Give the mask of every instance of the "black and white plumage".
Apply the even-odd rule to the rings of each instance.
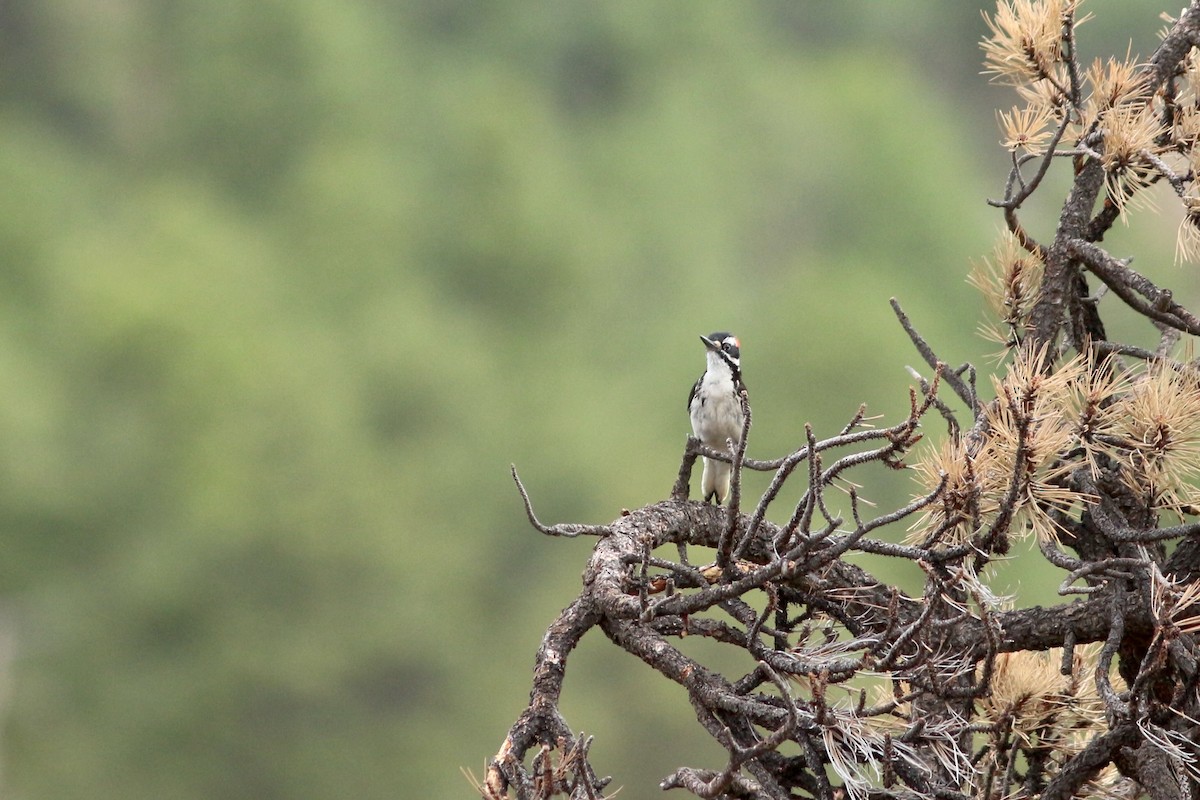
[[[717,332],[700,337],[706,346],[707,362],[706,370],[693,387],[687,404],[694,434],[707,446],[719,450],[727,450],[731,439],[735,447],[740,443],[743,423],[743,412],[738,394],[742,387],[740,364],[740,344],[737,338],[728,332]],[[731,464],[705,457],[701,485],[703,502],[714,501],[721,505],[730,492]]]

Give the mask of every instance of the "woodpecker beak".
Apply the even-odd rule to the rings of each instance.
[[[720,350],[720,343],[714,341],[703,335],[700,335],[699,339],[700,338],[705,345],[707,349],[717,351],[715,350]]]

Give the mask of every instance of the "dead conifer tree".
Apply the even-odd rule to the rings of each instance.
[[[517,480],[533,527],[552,536],[596,536],[580,593],[547,630],[537,655],[530,701],[489,763],[480,789],[485,798],[601,798],[608,784],[590,764],[589,741],[571,732],[557,705],[570,656],[582,636],[596,630],[686,692],[701,726],[728,751],[724,763],[676,768],[660,785],[707,798],[1061,798],[1092,796],[1178,800],[1200,796],[1200,533],[1195,480],[1200,471],[1200,363],[1180,340],[1200,333],[1200,319],[1102,243],[1106,232],[1156,186],[1169,187],[1185,209],[1176,251],[1185,261],[1200,254],[1200,0],[1171,20],[1154,55],[1144,62],[1078,63],[1076,42],[1080,0],[1000,0],[983,47],[993,79],[1014,85],[1020,104],[999,116],[1012,165],[1001,199],[990,201],[1004,217],[1006,232],[971,277],[994,307],[989,330],[1006,351],[1002,369],[977,393],[973,367],[948,368],[894,302],[897,317],[928,366],[902,422],[880,430],[866,425],[860,410],[833,437],[807,432],[795,450],[770,461],[745,457],[752,416],[744,391],[745,430],[737,453],[721,453],[689,439],[672,496],[601,526],[541,524]],[[1021,537],[1033,537],[1042,556],[1061,571],[1061,605],[1012,609],[989,589],[990,564]],[[904,507],[871,514],[850,487],[843,519],[825,499],[833,484],[871,461],[913,470],[924,486]],[[688,500],[689,476],[699,455],[732,461],[734,486],[726,508]],[[1073,176],[1053,232],[1039,240],[1022,214],[1052,168]],[[860,552],[913,562],[926,577],[919,595],[891,587],[844,557]],[[1119,307],[1130,309],[1158,332],[1154,350],[1107,339],[1102,312]],[[725,675],[677,647],[683,636],[706,637],[744,654],[744,671]],[[768,522],[767,513],[789,481],[804,485],[786,524]],[[769,488],[751,503],[740,495],[740,477],[746,469],[772,472]]]

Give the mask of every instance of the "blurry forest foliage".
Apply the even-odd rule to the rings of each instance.
[[[982,302],[963,279],[1001,224],[984,199],[1000,195],[1007,166],[993,112],[1012,100],[980,76],[981,2],[546,2],[234,0],[10,0],[0,7],[0,571],[0,797],[56,800],[472,796],[459,766],[478,770],[524,700],[537,637],[574,590],[589,544],[546,540],[529,530],[507,470],[516,461],[543,518],[602,521],[668,494],[689,429],[683,401],[704,360],[697,334],[723,328],[739,333],[755,417],[749,455],[766,459],[794,449],[808,420],[820,435],[836,432],[864,400],[888,422],[905,413],[913,352],[887,307],[894,294],[943,357],[987,366],[988,345],[974,333]],[[585,644],[568,683],[570,724],[603,736],[592,758],[647,786],[701,742],[680,699],[636,681],[630,664]],[[1152,51],[1163,3],[1090,0],[1083,44],[1100,54]],[[1144,210],[1128,247],[1162,262],[1138,266],[1194,291],[1171,261],[1176,223]],[[881,502],[913,493],[916,483],[900,473],[865,491]],[[1012,588],[1033,601],[1053,591],[1026,568]]]

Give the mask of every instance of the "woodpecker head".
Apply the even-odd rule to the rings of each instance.
[[[726,332],[715,332],[707,336],[699,336],[707,349],[708,364],[710,369],[722,364],[726,365],[732,373],[735,379],[740,378],[740,342],[733,334]]]

